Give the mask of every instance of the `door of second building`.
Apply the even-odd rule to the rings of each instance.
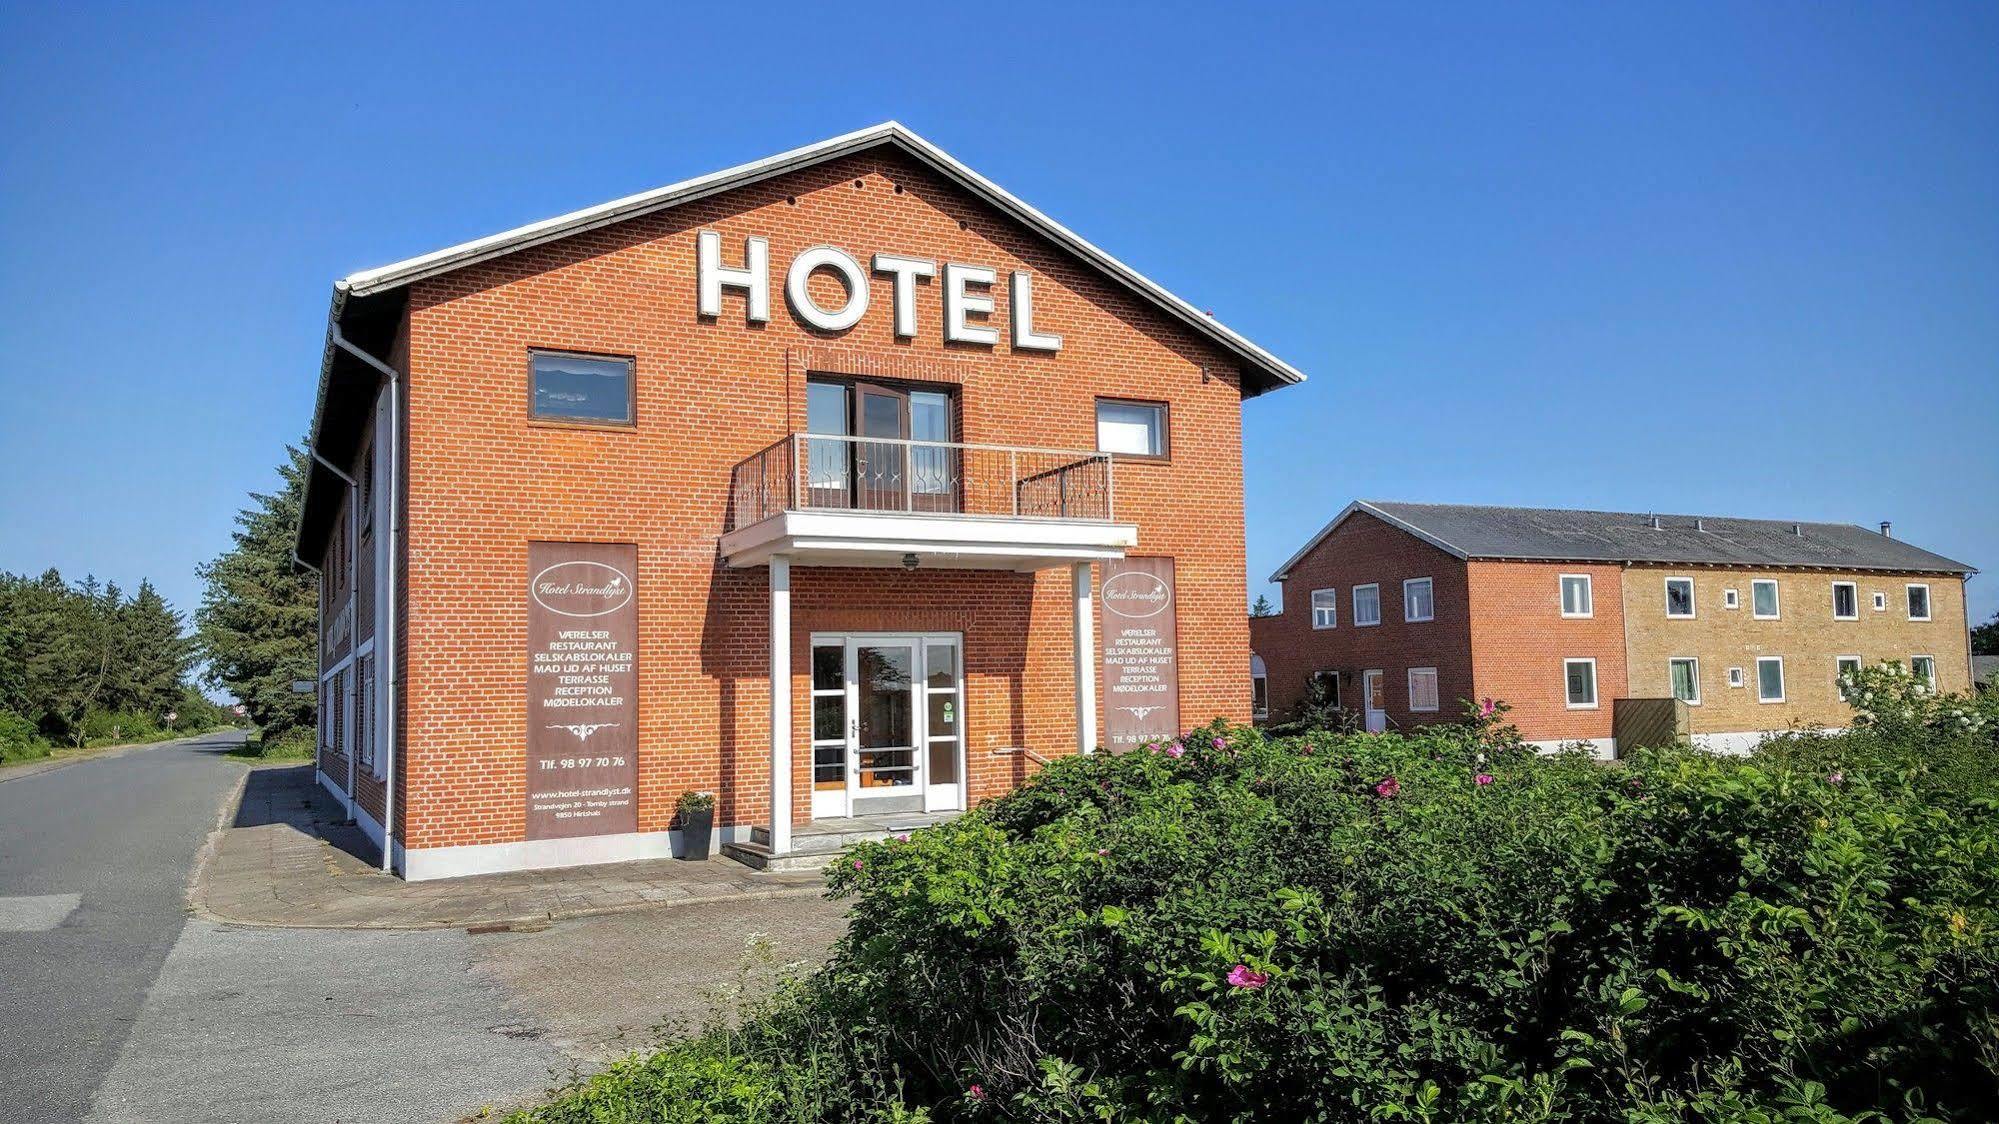
[[[1370,733],[1384,732],[1387,724],[1383,670],[1371,669],[1364,672],[1363,691],[1365,728]]]

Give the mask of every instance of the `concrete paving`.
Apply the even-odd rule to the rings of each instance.
[[[458,928],[517,924],[703,902],[818,897],[824,886],[818,873],[761,873],[720,856],[702,863],[667,859],[554,870],[517,872],[410,883],[379,870],[379,851],[344,819],[339,801],[313,781],[311,765],[256,770],[249,776],[237,814],[214,836],[190,898],[197,917],[236,924],[317,928]]]

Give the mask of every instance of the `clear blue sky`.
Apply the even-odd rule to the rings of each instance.
[[[91,8],[4,2],[0,17],[0,569],[153,580],[183,610],[197,601],[194,565],[225,547],[232,514],[308,424],[329,286],[336,276],[894,117],[1309,373],[1313,381],[1246,406],[1251,589],[1328,517],[1355,496],[1894,522],[1900,536],[1992,571],[1999,562],[1999,5],[1366,5],[1209,14],[1151,3],[1119,13],[1084,4],[855,7],[636,4],[626,8],[400,5]],[[1972,580],[1974,616],[1999,609],[1997,573]]]

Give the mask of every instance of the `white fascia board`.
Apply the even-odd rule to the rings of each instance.
[[[961,560],[990,559],[1002,569],[1039,559],[1115,559],[1138,544],[1135,524],[1071,520],[965,516],[929,516],[900,513],[787,511],[723,536],[719,547],[726,562],[733,567],[763,565],[773,553],[800,555],[801,564],[812,564],[811,556],[934,554]]]
[[[1316,533],[1305,545],[1282,564],[1268,579],[1272,583],[1280,583],[1288,578],[1290,570],[1351,516],[1357,513],[1370,515],[1447,553],[1462,560],[1468,560],[1471,555],[1452,544],[1381,510],[1369,501],[1357,501],[1351,503]]]
[[[927,165],[1123,283],[1196,330],[1288,385],[1306,380],[1304,374],[989,180],[897,122],[890,121],[759,160],[534,223],[387,265],[350,274],[335,284],[335,314],[348,295],[365,296],[546,242],[715,194],[887,142],[894,143]]]

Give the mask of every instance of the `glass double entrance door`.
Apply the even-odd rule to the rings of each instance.
[[[812,753],[814,818],[899,812],[962,810],[965,806],[962,722],[962,643],[958,634],[868,634],[814,635],[812,642]]]

